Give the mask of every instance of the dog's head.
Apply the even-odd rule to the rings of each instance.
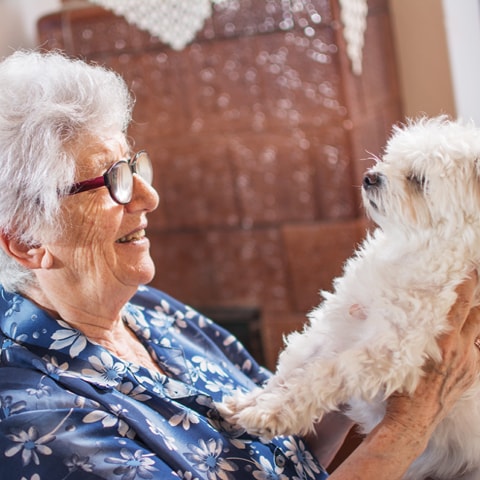
[[[470,123],[450,120],[444,116],[429,119],[423,118],[394,128],[393,134],[388,142],[383,156],[364,176],[362,194],[367,214],[384,230],[393,230],[406,233],[424,232],[428,230],[448,237],[478,231],[480,237],[480,130]]]

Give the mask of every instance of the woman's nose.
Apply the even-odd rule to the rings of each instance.
[[[158,207],[159,201],[159,196],[155,188],[143,179],[137,174],[133,174],[133,186],[132,199],[126,206],[128,209],[133,211],[138,210],[148,211],[149,212],[154,210]]]

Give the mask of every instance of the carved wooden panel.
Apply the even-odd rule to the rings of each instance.
[[[175,51],[115,15],[98,7],[67,8],[39,20],[38,29],[41,43],[48,48],[60,48],[73,55],[104,64],[122,73],[137,99],[131,132],[138,148],[147,148],[156,164],[155,186],[161,195],[160,207],[152,216],[150,234],[157,271],[153,284],[192,304],[212,308],[234,306],[255,307],[262,311],[262,330],[268,334],[266,365],[273,368],[283,329],[296,328],[301,317],[319,301],[318,289],[329,288],[332,277],[341,271],[341,266],[363,234],[359,187],[370,153],[379,154],[392,124],[400,118],[401,110],[387,0],[370,0],[362,77],[352,75],[341,30],[337,0],[301,0],[309,8],[288,14],[283,0],[229,0],[218,6],[194,42],[181,51]],[[275,318],[283,319],[279,328],[275,327]]]

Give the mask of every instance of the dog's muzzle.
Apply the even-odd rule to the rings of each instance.
[[[379,173],[372,171],[368,171],[365,175],[363,179],[362,186],[364,197],[366,202],[365,205],[370,205],[370,208],[377,212],[380,211],[379,204],[380,199],[382,195],[381,189],[385,182],[385,176]]]
[[[373,172],[367,172],[364,177],[362,185],[365,190],[370,190],[372,189],[381,187],[384,182],[384,176],[381,174]]]

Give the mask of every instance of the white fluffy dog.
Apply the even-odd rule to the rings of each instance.
[[[436,339],[448,329],[447,315],[456,298],[455,288],[480,261],[480,131],[471,124],[442,117],[416,120],[395,128],[384,155],[366,174],[363,181],[362,194],[367,213],[378,226],[346,264],[343,276],[334,281],[334,293],[323,293],[324,302],[309,314],[309,322],[302,333],[293,333],[286,339],[286,348],[280,355],[276,373],[263,388],[225,398],[219,409],[226,417],[253,433],[269,437],[280,434],[305,433],[327,412],[348,404],[347,414],[368,433],[384,417],[386,397],[398,390],[414,392],[427,357],[437,361],[441,357]],[[480,479],[480,381],[461,400],[435,431],[427,449],[414,463],[404,479],[419,480],[429,476],[436,479]]]

